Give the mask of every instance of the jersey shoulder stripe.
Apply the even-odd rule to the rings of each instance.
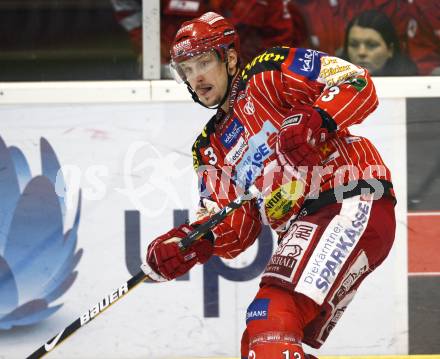
[[[210,135],[215,132],[215,128],[216,114],[207,123],[202,131],[198,136],[193,144],[192,148],[193,164],[194,169],[197,171],[198,167],[205,164],[201,155],[200,149],[208,147],[210,143]]]
[[[274,47],[267,50],[263,53],[257,56],[249,63],[245,66],[241,73],[241,82],[239,88],[244,88],[252,76],[265,71],[271,71],[276,70],[280,71],[282,63],[286,60],[289,54],[290,48],[288,47]]]

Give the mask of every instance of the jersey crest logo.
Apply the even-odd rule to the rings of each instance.
[[[245,114],[250,116],[254,114],[255,112],[255,107],[251,98],[249,96],[247,99],[246,105],[245,103],[244,109],[243,109]]]

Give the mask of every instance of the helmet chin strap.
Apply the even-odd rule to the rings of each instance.
[[[226,70],[228,75],[228,79],[227,88],[225,93],[222,99],[218,105],[211,107],[208,106],[201,102],[201,101],[196,93],[192,88],[188,81],[184,81],[187,86],[187,88],[191,95],[194,102],[198,103],[204,107],[210,109],[217,110],[222,107],[226,100],[227,100],[231,87],[232,81],[235,75],[229,75],[228,67],[228,63],[227,61],[225,62]]]

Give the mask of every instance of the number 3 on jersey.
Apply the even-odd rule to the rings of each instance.
[[[216,156],[212,147],[207,147],[204,151],[204,155],[208,156],[209,158],[208,164],[215,165],[217,162],[217,156]]]
[[[332,86],[334,87],[330,87],[327,95],[323,96],[322,96],[321,100],[324,102],[328,102],[333,100],[334,97],[338,94],[339,94],[340,90],[338,86]]]

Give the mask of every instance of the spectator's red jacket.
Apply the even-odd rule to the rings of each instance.
[[[175,35],[183,22],[200,16],[207,11],[215,11],[221,13],[231,21],[238,29],[242,43],[242,55],[245,62],[249,61],[257,54],[267,48],[279,45],[292,46],[302,45],[306,40],[306,26],[298,10],[289,1],[279,0],[266,1],[262,0],[193,0],[189,1],[179,0],[161,0],[161,62],[166,63],[170,61],[169,50]],[[129,34],[134,47],[139,55],[142,51],[142,0],[111,0],[115,13],[116,19]]]
[[[421,75],[429,75],[435,69],[440,70],[440,2],[433,0],[415,0],[407,2],[405,15],[399,15],[404,18],[400,20],[401,23],[399,31],[403,40],[406,44],[407,50],[410,57],[416,64]]]
[[[168,63],[170,59],[169,50],[175,35],[183,22],[200,16],[210,8],[210,1],[196,0],[187,1],[181,0],[161,0],[161,20],[160,24],[161,40],[161,63]],[[111,0],[115,12],[115,16],[117,20],[121,25],[129,34],[135,50],[138,54],[142,54],[142,0]]]
[[[111,0],[112,5],[114,9],[114,13],[115,17],[118,22],[128,33],[130,37],[133,46],[137,54],[142,53],[142,0]]]
[[[311,0],[292,0],[292,2],[300,11],[305,21],[307,27],[308,41],[308,46],[318,49],[331,55],[335,55],[342,52],[344,38],[344,34],[346,25],[351,18],[351,14],[347,14],[347,8],[344,4],[346,0],[331,1]]]
[[[277,47],[268,50],[254,59],[238,76],[233,84],[229,114],[220,110],[208,123],[193,145],[194,166],[199,176],[202,207],[224,206],[237,196],[237,188],[247,188],[254,183],[261,192],[258,198],[240,208],[212,231],[216,237],[214,254],[228,258],[235,257],[253,243],[259,234],[262,222],[268,223],[276,230],[282,232],[285,225],[299,214],[305,201],[313,192],[311,185],[312,171],[308,171],[306,176],[301,177],[291,169],[287,172],[276,151],[277,134],[282,122],[293,114],[296,104],[308,104],[326,111],[337,124],[337,131],[320,148],[322,165],[329,170],[318,178],[316,189],[322,194],[333,193],[333,188],[354,180],[376,178],[391,187],[391,175],[374,146],[367,139],[349,134],[348,126],[362,122],[377,106],[378,101],[373,83],[365,70],[342,60],[314,50],[295,48]]]
[[[241,49],[240,54],[245,64],[253,59],[253,57],[270,47],[279,46],[299,47],[305,45],[307,38],[307,30],[306,25],[302,16],[296,7],[290,1],[280,0],[240,0],[236,1],[226,0],[222,0],[222,10],[226,17],[235,25],[239,34],[241,42]]]

